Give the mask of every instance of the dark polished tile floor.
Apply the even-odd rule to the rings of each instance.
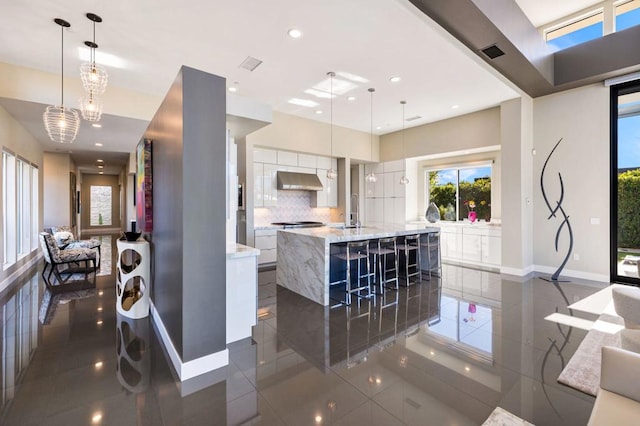
[[[259,322],[251,338],[230,345],[230,364],[225,368],[180,384],[176,381],[149,319],[131,321],[115,315],[113,252],[94,281],[78,277],[82,289],[56,296],[48,293],[40,276],[41,264],[0,296],[2,337],[1,403],[0,425],[228,425],[251,424],[274,425],[479,425],[497,405],[537,425],[585,425],[595,399],[557,383],[556,379],[587,332],[543,320],[548,315],[555,312],[571,315],[566,306],[597,291],[599,287],[577,282],[555,285],[536,278],[518,283],[488,272],[445,265],[442,277],[348,307],[324,308],[275,285],[275,271],[259,272]]]

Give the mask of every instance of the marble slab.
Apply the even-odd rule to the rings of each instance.
[[[226,250],[226,255],[227,259],[239,258],[246,257],[257,256],[260,254],[260,250],[256,248],[244,245],[237,243],[227,243]]]
[[[289,233],[326,240],[329,243],[336,243],[362,240],[375,239],[416,234],[440,232],[440,227],[407,224],[406,225],[365,226],[358,228],[347,228],[343,229],[334,227],[296,228],[280,230],[283,233]]]

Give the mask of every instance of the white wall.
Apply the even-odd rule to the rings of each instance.
[[[533,226],[534,230],[534,261],[536,269],[553,272],[562,261],[568,242],[564,231],[558,254],[554,249],[554,241],[558,220],[547,220],[548,211],[542,197],[539,181],[543,164],[558,139],[564,139],[550,160],[545,173],[545,184],[550,203],[555,204],[559,196],[558,171],[562,174],[565,191],[563,206],[569,216],[574,235],[574,254],[579,254],[579,260],[573,260],[573,255],[565,268],[569,275],[605,281],[609,280],[610,209],[609,172],[610,168],[609,151],[610,142],[609,89],[600,83],[534,99],[534,142],[536,153],[534,160],[534,179],[535,185]],[[590,225],[590,218],[600,218],[600,225]]]
[[[70,225],[70,172],[74,170],[72,164],[69,154],[45,153],[43,169],[44,181],[43,189],[44,201],[43,209],[44,213],[44,222],[43,227],[47,227],[65,225]]]
[[[273,112],[273,123],[246,136],[246,140],[255,146],[259,146],[327,156],[331,156],[331,145],[330,132],[331,128],[329,124],[277,112]],[[333,157],[348,158],[364,161],[378,161],[378,137],[374,135],[372,155],[370,135],[368,132],[362,132],[333,125]]]
[[[458,151],[471,150],[500,144],[500,109],[496,107],[416,127],[405,129],[404,136],[404,157],[402,146],[402,132],[400,131],[380,136],[380,161],[390,161],[400,159],[447,153]]]

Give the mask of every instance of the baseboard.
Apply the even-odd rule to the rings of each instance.
[[[516,268],[506,267],[504,266],[500,267],[500,273],[502,274],[511,275],[515,276],[522,277],[526,276],[534,272],[534,267],[535,266],[531,265],[525,268]]]
[[[38,251],[37,255],[36,255],[26,262],[19,267],[12,273],[1,282],[0,283],[0,293],[10,286],[18,277],[27,271],[36,264],[43,258],[42,252]]]
[[[181,382],[225,366],[229,364],[229,356],[227,347],[221,351],[198,358],[184,363],[174,346],[159,314],[151,300],[150,301],[150,309],[153,321],[159,333],[159,337],[165,348],[170,358],[176,372]]]
[[[599,282],[609,283],[610,279],[609,275],[591,273],[577,270],[563,269],[560,277],[568,277]],[[557,271],[557,267],[552,267],[540,265],[534,265],[535,272],[547,274],[551,275]]]

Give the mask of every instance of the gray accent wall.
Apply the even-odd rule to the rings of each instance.
[[[226,106],[225,79],[183,66],[143,137],[152,139],[153,173],[153,204],[154,226],[152,236],[154,259],[154,276],[151,297],[161,319],[183,363],[226,349],[226,206],[225,202],[226,172]]]

